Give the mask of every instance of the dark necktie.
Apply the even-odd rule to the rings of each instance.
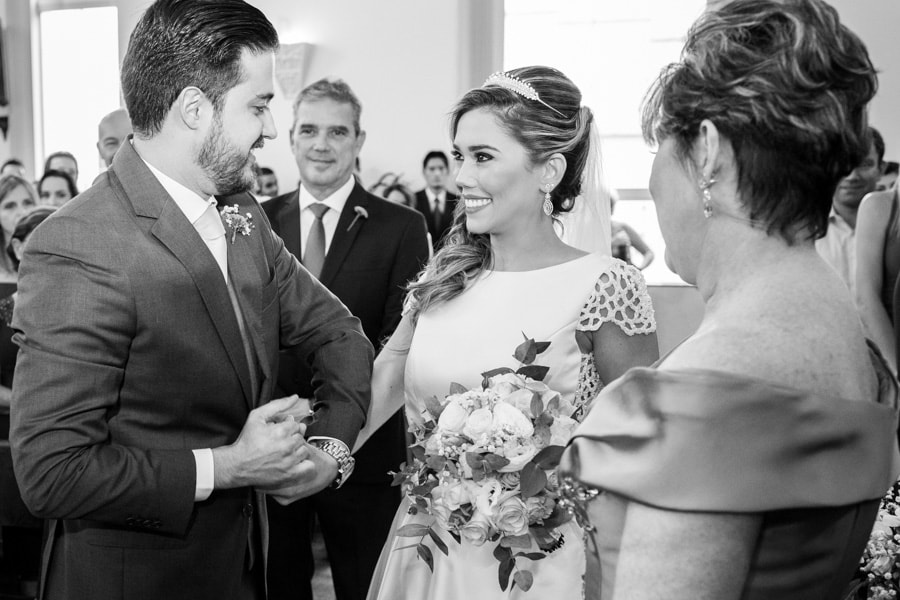
[[[434,220],[434,225],[435,231],[439,231],[441,226],[442,216],[441,204],[440,199],[436,196],[435,200],[433,212]]]
[[[321,273],[325,258],[325,232],[322,220],[324,214],[329,210],[328,206],[322,203],[314,203],[308,207],[315,217],[312,227],[310,230],[305,252],[303,263],[306,268],[312,275],[318,279]]]

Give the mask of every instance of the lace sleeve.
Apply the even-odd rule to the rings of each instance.
[[[618,259],[614,259],[609,269],[601,274],[596,283],[593,292],[582,309],[580,319],[576,329],[582,331],[596,331],[604,322],[612,322],[619,326],[627,335],[648,334],[656,331],[656,324],[651,300],[643,277],[638,269]]]

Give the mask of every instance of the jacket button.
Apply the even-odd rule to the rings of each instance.
[[[253,515],[254,510],[252,504],[249,503],[244,505],[242,511],[243,515],[247,518],[251,518]]]

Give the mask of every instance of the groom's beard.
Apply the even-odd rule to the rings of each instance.
[[[216,115],[211,129],[199,151],[197,162],[211,182],[215,185],[217,195],[228,195],[250,191],[256,179],[252,167],[254,157],[248,151],[245,155],[241,150],[230,145],[225,137],[223,128],[220,119]],[[261,136],[253,145],[251,149],[261,148],[265,142]]]

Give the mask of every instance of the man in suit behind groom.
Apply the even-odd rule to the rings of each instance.
[[[427,261],[429,251],[424,220],[417,212],[367,193],[353,176],[354,163],[366,138],[360,126],[361,103],[346,82],[322,79],[301,91],[294,104],[294,123],[291,130],[291,146],[301,175],[300,188],[263,204],[274,230],[284,239],[286,247],[361,320],[364,333],[377,349],[400,322],[405,286]],[[310,542],[313,513],[317,515],[326,545],[338,600],[363,600],[400,500],[399,488],[392,486],[388,471],[395,470],[406,459],[404,420],[399,412],[359,450],[353,479],[339,490],[329,489],[286,507],[270,504],[271,545],[268,586],[270,600],[312,600],[311,581],[314,566]],[[283,352],[279,380],[284,393],[311,394],[314,377],[303,360],[292,351]]]
[[[415,194],[416,209],[425,216],[434,249],[437,250],[443,237],[452,226],[454,213],[458,197],[446,189],[446,183],[449,172],[449,164],[447,155],[443,151],[435,150],[427,153],[423,161],[423,173],[426,183],[426,187]]]
[[[256,201],[247,192],[253,180],[251,151],[277,135],[268,104],[273,95],[273,67],[278,35],[263,14],[242,0],[158,0],[147,9],[132,34],[122,69],[122,86],[135,133],[117,152],[110,168],[89,190],[59,210],[31,235],[21,266],[14,326],[20,349],[12,407],[11,437],[16,473],[25,501],[34,514],[54,520],[43,560],[44,599],[244,600],[265,598],[264,581],[267,528],[263,491],[286,503],[341,482],[353,466],[349,453],[367,412],[373,351],[356,318],[285,249]],[[292,346],[312,368],[318,420],[305,431],[297,398],[271,399],[280,346]]]

